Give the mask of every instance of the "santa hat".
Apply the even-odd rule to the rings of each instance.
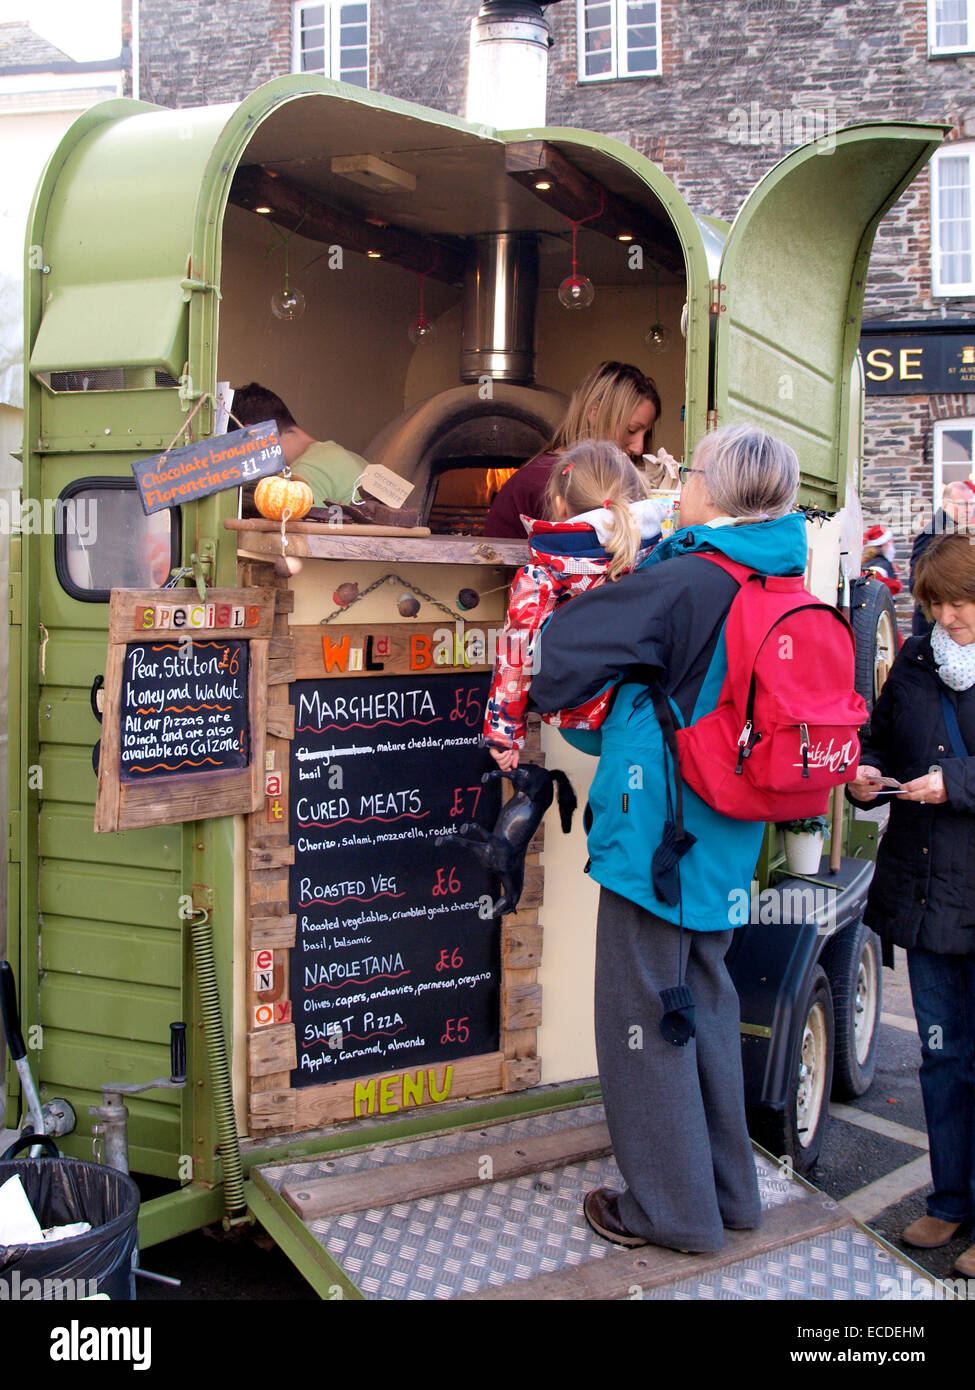
[[[866,529],[863,534],[863,541],[865,545],[870,546],[882,547],[894,541],[894,534],[890,529],[880,525],[875,525]]]

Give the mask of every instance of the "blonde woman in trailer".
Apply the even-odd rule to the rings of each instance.
[[[573,391],[564,419],[546,449],[521,466],[496,494],[485,523],[485,536],[524,540],[526,530],[521,517],[538,518],[545,516],[545,497],[551,473],[562,455],[577,444],[587,440],[610,441],[630,457],[633,463],[639,465],[652,439],[653,428],[661,413],[660,397],[652,380],[633,365],[607,360],[591,370]],[[676,468],[676,464],[663,449],[653,463],[662,474]],[[650,486],[658,486],[658,477],[645,475]]]

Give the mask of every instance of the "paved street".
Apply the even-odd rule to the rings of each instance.
[[[931,1189],[927,1139],[918,1075],[920,1050],[907,979],[906,956],[898,949],[896,971],[884,970],[884,997],[876,1074],[869,1092],[851,1105],[832,1105],[830,1127],[813,1181],[826,1193],[843,1201],[853,1214],[899,1248],[916,1263],[937,1277],[952,1277],[953,1261],[972,1241],[971,1234],[965,1232],[943,1249],[919,1252],[899,1243],[900,1232],[916,1218],[925,1214],[925,1197]]]
[[[819,1164],[810,1180],[935,1277],[952,1278],[952,1263],[973,1238],[966,1232],[941,1250],[917,1251],[899,1244],[900,1231],[925,1211],[924,1200],[931,1187],[918,1069],[919,1048],[903,952],[898,951],[896,971],[884,970],[884,998],[876,1076],[868,1093],[851,1104],[831,1104],[830,1121]],[[138,1297],[146,1302],[191,1299],[295,1300],[315,1297],[308,1284],[259,1228],[226,1235],[219,1231],[197,1232],[145,1251],[144,1263],[150,1270],[183,1280],[179,1289],[142,1279],[138,1280]]]
[[[845,1203],[854,1215],[896,1246],[902,1229],[924,1212],[924,1198],[930,1187],[927,1142],[918,1077],[919,1050],[903,952],[898,951],[896,971],[884,970],[884,1001],[876,1076],[870,1091],[852,1104],[834,1104],[819,1165],[811,1180],[822,1190]],[[144,1262],[150,1269],[184,1279],[179,1291],[140,1279],[139,1296],[145,1300],[220,1298],[286,1300],[313,1296],[307,1284],[265,1236],[246,1232],[230,1237],[197,1233],[146,1251]],[[952,1277],[953,1260],[972,1240],[966,1233],[943,1249],[925,1252],[898,1246],[916,1263],[937,1277]]]

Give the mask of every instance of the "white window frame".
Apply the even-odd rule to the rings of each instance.
[[[961,429],[971,429],[975,434],[975,417],[959,417],[939,420],[934,422],[933,441],[933,495],[935,512],[940,507],[944,484],[943,469],[944,465],[943,452],[943,437],[945,432]],[[974,463],[969,476],[975,471]]]
[[[975,141],[952,141],[936,151],[931,161],[931,213],[930,218],[932,281],[932,296],[938,298],[963,298],[975,294]],[[941,224],[939,216],[941,169],[945,160],[967,157],[969,174],[969,273],[967,281],[948,281],[941,277]]]
[[[661,0],[655,0],[656,64],[655,68],[629,72],[628,67],[628,54],[624,41],[621,45],[621,36],[626,34],[628,0],[600,0],[611,5],[611,64],[609,73],[587,74],[585,70],[586,54],[586,0],[577,0],[577,24],[578,80],[582,83],[601,82],[615,80],[649,78],[662,75],[661,12]]]
[[[928,55],[933,57],[975,52],[975,0],[964,0],[966,7],[967,41],[961,45],[937,45],[937,28],[936,21],[938,0],[928,0]]]
[[[342,81],[341,11],[344,5],[354,3],[364,4],[366,11],[366,61],[364,90],[369,88],[370,68],[371,7],[368,0],[300,0],[292,5],[292,71],[296,73],[308,72]],[[306,11],[313,8],[323,8],[325,12],[325,26],[327,30],[326,52],[328,60],[327,68],[317,69],[303,69],[301,40],[303,15]]]

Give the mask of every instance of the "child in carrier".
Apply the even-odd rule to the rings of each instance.
[[[536,641],[546,619],[561,604],[583,592],[619,578],[640,565],[661,537],[662,522],[671,512],[673,503],[646,498],[643,478],[625,453],[609,441],[586,440],[565,451],[551,473],[545,500],[548,520],[524,518],[533,559],[515,575],[486,710],[484,737],[497,764],[505,772],[516,768],[526,732],[526,707]],[[546,721],[560,727],[598,729],[608,709],[611,691],[606,690],[576,709],[545,715]]]

